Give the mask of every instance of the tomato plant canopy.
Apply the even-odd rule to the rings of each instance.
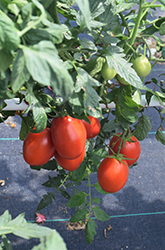
[[[165,47],[164,43],[165,27],[165,16],[154,19],[150,14],[155,12],[156,8],[165,9],[165,0],[157,1],[92,0],[4,0],[0,0],[0,119],[1,123],[10,116],[15,115],[15,111],[4,111],[5,99],[19,98],[20,102],[24,99],[28,106],[20,116],[22,120],[19,138],[26,141],[27,135],[42,133],[46,128],[50,128],[54,119],[62,120],[66,117],[73,117],[78,124],[82,120],[86,122],[89,130],[91,123],[89,117],[98,120],[96,132],[82,142],[81,138],[77,139],[74,148],[81,144],[80,152],[69,159],[68,155],[63,155],[64,151],[72,150],[72,139],[78,138],[74,129],[74,136],[66,139],[66,129],[64,125],[59,141],[63,137],[63,144],[56,142],[51,155],[46,160],[55,154],[55,148],[62,159],[60,160],[68,164],[68,159],[77,162],[77,158],[83,153],[83,160],[78,168],[74,166],[74,171],[68,173],[59,164],[59,160],[52,159],[43,165],[38,164],[30,167],[37,170],[44,169],[58,172],[56,177],[49,177],[49,180],[42,185],[55,188],[55,192],[45,194],[38,207],[39,211],[54,201],[57,190],[68,200],[67,207],[75,207],[79,209],[70,221],[86,220],[85,234],[87,243],[91,243],[96,233],[96,224],[90,216],[93,211],[97,219],[104,221],[110,217],[96,205],[92,206],[92,202],[98,204],[102,201],[96,197],[92,198],[91,188],[95,188],[99,193],[106,194],[109,189],[103,190],[98,182],[91,184],[89,176],[92,172],[97,172],[102,159],[108,156],[106,140],[110,140],[115,134],[122,133],[121,140],[116,151],[111,150],[115,162],[122,163],[123,156],[119,154],[121,145],[125,140],[125,135],[135,135],[138,141],[145,139],[152,127],[149,118],[144,112],[145,108],[140,102],[141,96],[145,95],[148,105],[154,95],[162,107],[156,109],[160,117],[160,124],[156,133],[156,139],[165,144],[165,137],[162,131],[165,111],[164,103],[165,99],[164,74],[160,75],[158,79],[150,78],[149,74],[157,63],[165,63]],[[89,194],[76,188],[83,180],[88,180]],[[154,57],[149,44],[150,39],[154,40],[159,57]],[[147,59],[147,70],[141,74],[143,68],[140,60],[141,56]],[[67,187],[74,187],[74,191],[71,196],[66,190]],[[115,109],[110,109],[107,104],[115,102]],[[107,160],[106,169],[112,169],[109,165],[113,160]],[[99,105],[104,103],[104,109]],[[99,175],[104,176],[105,173],[101,174],[99,169]],[[122,188],[128,178],[124,180]],[[37,144],[35,150],[39,151]],[[128,172],[126,167],[126,177]]]

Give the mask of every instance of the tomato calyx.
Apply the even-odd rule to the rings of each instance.
[[[117,153],[118,154],[115,153],[110,155],[109,155],[105,158],[113,158],[122,163],[126,165],[129,165],[124,162],[128,160],[133,160],[131,158],[127,158],[123,155],[125,154]]]

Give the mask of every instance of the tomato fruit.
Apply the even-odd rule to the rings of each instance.
[[[124,85],[130,85],[129,82],[128,82],[123,78],[119,75],[117,73],[116,77],[119,82]]]
[[[82,153],[84,149],[86,143],[87,135],[86,130],[81,120],[74,118],[70,116],[66,116],[62,117],[54,118],[51,125],[51,134],[53,143],[56,150],[61,157],[68,159],[74,159],[80,156]]]
[[[125,160],[121,160],[123,161],[121,162],[114,158],[110,158],[106,157],[101,163],[98,169],[97,175],[98,181],[100,185],[103,190],[109,193],[114,193],[118,191],[123,188],[123,187],[126,183],[128,178],[129,170],[127,163]]]
[[[42,165],[46,163],[54,156],[55,150],[51,137],[51,135],[50,128],[46,127],[43,131],[39,133],[35,133],[29,132],[24,141],[23,146],[23,155],[24,159],[29,165],[33,165],[38,166]]]
[[[135,58],[132,58],[131,63],[133,64],[132,67],[140,77],[145,77],[150,73],[151,69],[151,65],[148,59],[145,55],[141,55]]]
[[[116,70],[113,68],[109,68],[108,64],[109,63],[105,62],[102,68],[101,73],[101,74],[105,81],[106,80],[110,80],[114,78],[116,74]]]
[[[88,116],[88,120],[89,119],[91,123],[90,124],[83,120],[82,121],[86,129],[87,133],[87,139],[93,138],[94,137],[99,134],[100,130],[101,127],[100,122],[98,118],[95,118],[91,116]]]
[[[141,151],[141,147],[139,142],[135,136],[131,136],[131,140],[130,141],[128,140],[125,141],[124,150],[123,147],[123,142],[121,143],[121,147],[119,153],[123,154],[126,158],[130,158],[130,160],[126,160],[129,166],[135,163],[138,159],[140,155]],[[114,135],[110,141],[109,147],[116,153],[117,153],[121,138],[119,136],[115,135]],[[110,148],[109,150],[109,154],[111,154]],[[120,135],[120,134],[121,133],[117,134]]]
[[[79,167],[83,160],[85,155],[85,147],[82,153],[78,158],[74,159],[67,159],[60,156],[57,152],[57,150],[54,155],[57,162],[62,168],[69,171],[73,171],[77,169]]]

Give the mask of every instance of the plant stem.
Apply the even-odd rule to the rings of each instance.
[[[123,142],[123,140],[127,132],[127,130],[124,130],[122,134],[122,135],[119,145],[116,156],[118,156],[121,148],[121,146]]]
[[[39,9],[41,10],[41,14],[37,21],[32,22],[28,23],[28,24],[22,31],[18,31],[18,36],[20,37],[24,35],[26,33],[31,29],[36,26],[44,19],[45,15],[45,11],[42,5],[40,3],[40,8]]]
[[[89,172],[87,171],[86,170],[88,182],[89,192],[89,216],[90,216],[92,209],[91,205],[92,201],[91,194],[91,184],[89,176],[90,176]],[[89,170],[90,172],[90,169]]]
[[[145,9],[142,15],[141,16],[141,20],[152,6],[153,8],[154,3],[158,0],[154,0],[151,4],[147,5],[143,5],[142,8],[143,9]],[[158,5],[157,7],[159,7]],[[156,7],[156,6],[155,5],[155,7]]]
[[[123,23],[127,29],[129,36],[130,34],[130,29],[127,23],[123,14],[121,13],[119,13],[119,14],[121,18]]]
[[[128,43],[129,43],[130,47],[131,46],[133,45],[136,38],[137,32],[140,22],[143,9],[142,6],[142,0],[140,0],[139,9],[135,25],[132,31],[131,37]],[[125,53],[126,54],[129,52],[130,48],[129,46],[126,46]]]

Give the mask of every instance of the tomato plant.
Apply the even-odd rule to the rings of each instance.
[[[29,133],[26,137],[23,144],[23,156],[25,161],[30,165],[35,165],[37,166],[42,165],[48,162],[53,156],[55,152],[55,150],[51,137],[50,128],[46,127],[43,131],[39,133],[35,133],[29,132]]]
[[[106,80],[110,80],[114,78],[116,74],[116,71],[113,67],[111,68],[110,69],[107,62],[105,62],[102,68],[101,73],[101,74],[105,81]]]
[[[98,169],[97,175],[98,181],[103,190],[109,193],[114,193],[118,191],[123,188],[127,181],[129,173],[129,169],[126,161],[124,160],[121,162],[114,158],[110,158],[106,157],[101,163]]]
[[[88,116],[88,118],[90,122],[90,124],[84,120],[82,120],[83,123],[86,129],[87,133],[87,139],[93,138],[99,134],[101,126],[100,123],[99,119],[91,116]]]
[[[135,163],[138,159],[140,155],[141,151],[141,147],[139,142],[135,136],[132,136],[127,139],[128,138],[123,138],[125,139],[121,142],[121,138],[121,134],[117,134],[119,135],[114,135],[110,141],[109,148],[110,146],[109,153],[110,154],[112,154],[111,148],[116,154],[119,150],[119,153],[123,154],[125,158],[129,158],[129,159],[125,161],[127,161],[128,165],[129,166]],[[121,145],[120,145],[120,141],[121,143]],[[120,146],[120,150],[119,147],[119,145]]]
[[[82,153],[84,149],[86,141],[87,135],[86,130],[81,120],[79,120],[70,116],[66,116],[62,117],[54,118],[51,124],[51,135],[54,146],[55,147],[58,154],[62,157],[68,159],[74,159],[80,156]]]
[[[24,142],[25,160],[32,165],[36,165],[32,169],[40,169],[55,170],[57,175],[44,184],[45,188],[51,187],[55,188],[55,192],[48,192],[40,202],[37,209],[41,210],[55,199],[56,192],[60,192],[64,197],[68,199],[67,206],[71,208],[75,207],[77,212],[72,216],[71,221],[88,221],[85,225],[85,234],[87,243],[91,243],[96,233],[96,223],[90,216],[93,212],[97,220],[108,220],[109,216],[97,206],[101,200],[93,198],[92,189],[105,194],[97,181],[93,184],[90,183],[90,176],[97,172],[102,159],[108,156],[107,143],[119,130],[123,134],[121,147],[126,157],[135,160],[140,151],[139,145],[135,139],[127,138],[124,133],[125,131],[134,133],[138,141],[144,140],[152,128],[152,121],[147,117],[146,107],[154,96],[160,102],[161,106],[155,109],[161,118],[155,135],[156,139],[165,144],[165,138],[163,131],[165,117],[164,106],[165,97],[164,74],[156,78],[147,79],[147,85],[144,78],[157,63],[165,63],[165,48],[163,38],[165,34],[164,24],[165,20],[164,16],[154,19],[154,12],[165,7],[164,1],[130,1],[74,0],[50,1],[26,0],[13,1],[1,0],[0,6],[0,94],[0,122],[4,122],[8,117],[14,115],[18,105],[13,111],[6,111],[7,105],[5,100],[25,100],[26,104],[22,115],[20,111],[21,127],[19,136]],[[54,155],[56,150],[60,159],[77,162],[86,147],[86,154],[80,166],[71,173],[60,168],[58,164],[58,157],[48,160]],[[52,143],[49,135],[48,147],[43,145],[41,139],[47,132],[50,136],[50,131],[47,127],[51,127]],[[88,192],[80,191],[80,185],[83,180],[88,180]],[[86,131],[82,121],[89,117],[93,117]],[[154,57],[150,45],[151,38],[154,42],[157,53]],[[119,161],[113,158],[114,166],[128,168]],[[128,146],[131,153],[127,155],[124,150]],[[144,106],[141,101],[142,96],[146,98],[146,102]],[[89,140],[88,129],[94,138]],[[145,57],[148,61],[144,65],[142,62]],[[91,129],[94,120],[97,126]],[[36,127],[35,133],[31,133],[33,127]],[[143,55],[136,58],[133,56],[139,54]],[[138,149],[130,149],[130,145],[134,147]],[[31,139],[34,143],[27,144]],[[69,188],[74,188],[74,194]],[[108,162],[113,160],[106,158]],[[145,70],[145,74],[141,74]]]
[[[57,162],[62,168],[69,171],[73,171],[77,169],[79,167],[83,160],[85,155],[85,147],[84,149],[80,156],[75,159],[68,159],[61,157],[56,151],[54,155]]]
[[[151,69],[151,65],[149,61],[145,55],[140,55],[138,56],[134,58],[134,56],[131,60],[132,65],[133,64],[132,66],[137,73],[140,77],[145,77],[150,73]]]

